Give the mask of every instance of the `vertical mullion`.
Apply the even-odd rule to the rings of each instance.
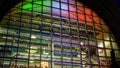
[[[110,38],[109,38],[111,50],[114,49],[113,45],[112,44],[113,40],[112,42],[112,34],[111,36],[112,32],[109,30],[110,31],[109,36],[110,34]]]
[[[102,36],[103,48],[103,52],[106,54],[103,56],[106,60],[107,62],[107,55],[105,46],[104,33],[102,25],[106,25],[101,23],[103,22],[100,20],[101,28],[102,32]]]
[[[110,44],[109,43],[110,48],[106,47],[108,48],[105,49],[110,50],[111,47],[111,50],[110,54],[113,54],[111,52],[113,51],[113,53],[114,58],[111,56],[106,58],[109,59],[107,58],[112,58],[115,60],[115,64],[116,62],[115,58],[116,60],[115,56],[114,52],[115,54],[115,50],[112,45],[112,39],[111,41],[112,37],[111,33],[112,35],[112,33],[109,29],[108,31],[108,39],[106,39]],[[108,54],[107,51],[106,54]],[[109,63],[106,64],[109,65]],[[109,27],[108,26],[108,28],[109,28]],[[106,46],[106,45],[105,44],[105,46]],[[113,62],[112,61],[112,63],[113,63]],[[108,66],[107,65],[107,67],[108,67]]]
[[[40,53],[40,68],[43,66],[41,66],[42,56],[42,45],[43,47],[42,42],[42,29],[43,17],[43,0],[42,0],[41,7],[42,5],[41,9],[41,13],[40,17],[41,19],[40,18],[41,24],[39,25],[40,27],[39,31],[40,29],[40,41],[41,39],[40,46],[40,51],[39,49]]]
[[[21,7],[22,5],[20,15],[20,21],[19,26],[20,24],[18,32],[18,39],[17,44],[18,42],[17,47],[17,54],[18,54],[19,47],[20,43],[19,45],[20,40],[20,36],[22,25],[22,18],[23,14],[22,16],[23,8],[23,0],[22,1]],[[16,65],[15,63],[16,67],[18,63],[18,58],[17,57],[18,55],[16,55]]]
[[[67,0],[68,10],[68,17],[69,29],[69,33],[70,45],[70,55],[71,63],[70,61],[71,67],[72,68],[73,68],[73,61],[72,48],[72,41],[71,36],[72,38],[71,33],[71,26],[70,17],[71,19],[70,14],[70,9],[69,5],[70,7],[69,0]]]
[[[32,22],[33,10],[34,0],[32,0],[32,4],[31,2],[32,6],[31,14],[30,25],[30,33],[29,44],[28,49],[29,47],[28,59],[28,68],[30,68],[30,60],[31,62],[30,56],[31,44],[32,44],[31,40],[32,30]]]
[[[61,68],[63,68],[63,62],[64,64],[63,58],[64,60],[63,55],[63,47],[62,42],[63,44],[62,39],[62,34],[63,36],[62,31],[62,15],[61,17],[62,13],[61,9],[62,11],[61,7],[61,3],[62,5],[61,0],[59,0],[59,4],[60,16],[60,38],[61,50],[61,54],[60,52],[61,56],[61,66],[62,64]]]
[[[51,13],[50,11],[51,19],[50,17],[51,21],[51,26],[49,30],[50,30],[50,34],[51,40],[50,44],[51,50],[51,68],[54,68],[54,60],[53,62],[54,56],[53,57],[54,52],[53,48],[54,50],[53,45],[55,44],[52,44],[53,42],[52,38],[53,40],[53,30],[52,23],[53,25],[53,20],[52,15],[53,17],[52,13],[53,9],[52,11],[52,0],[50,1],[51,5],[50,4],[51,8],[50,6],[51,9]]]
[[[112,44],[112,34],[111,36],[112,33],[109,29],[109,39],[111,51],[113,49],[114,52],[115,50]],[[109,49],[108,47],[107,49]],[[110,57],[111,57],[111,56],[110,55]]]
[[[80,55],[79,53],[80,57],[79,60],[80,58],[80,68],[82,68],[82,55],[80,41],[81,43],[80,36],[80,30],[78,29],[80,29],[78,16],[78,11],[79,9],[78,8],[77,1],[75,1],[76,12],[77,18],[77,24],[78,36],[78,44]]]
[[[90,10],[92,18],[91,17],[92,21],[93,31],[94,31],[93,34],[94,32],[94,37],[97,50],[96,49],[97,53],[97,58],[99,59],[97,59],[99,67],[100,68],[100,59],[98,57],[99,52],[98,51],[98,44],[95,31],[95,23],[94,19],[93,12],[94,11]]]
[[[87,42],[87,44],[86,45],[88,50],[88,54],[87,55],[89,59],[89,64],[90,68],[92,68],[91,64],[91,60],[90,51],[90,47],[89,43],[90,39],[89,39],[87,26],[87,22],[86,19],[87,21],[86,16],[85,9],[86,7],[83,3],[83,9],[84,13],[83,11],[84,17],[85,26],[86,34],[87,38],[86,36]]]

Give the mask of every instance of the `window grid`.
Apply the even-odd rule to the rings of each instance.
[[[85,24],[85,28],[86,32],[87,36],[86,34],[87,38],[87,45],[88,49],[87,47],[88,51],[88,55],[87,53],[88,57],[88,67],[91,68],[92,68],[91,64],[92,66],[91,62],[92,64],[91,60],[90,51],[90,47],[89,44],[90,38],[89,37],[87,24],[87,20],[86,16],[88,15],[85,14],[86,8],[85,10],[85,5],[83,5],[84,13],[84,17],[85,21],[84,19]]]
[[[18,58],[19,50],[20,42],[19,44],[20,40],[21,36],[20,38],[21,28],[22,21],[21,23],[22,19],[22,7],[20,10],[20,19],[19,24],[20,26],[18,28],[18,32],[17,45],[17,50],[15,56],[14,58],[14,56],[10,58],[12,59],[12,60],[16,57],[15,65],[19,64],[18,63],[18,59],[17,58]],[[13,65],[12,64],[12,61],[10,60],[9,66]],[[23,0],[21,4],[22,6],[23,4]],[[10,20],[9,19],[9,21],[10,21]],[[13,38],[13,40],[14,40],[14,39]],[[16,67],[17,66],[15,66],[15,67]]]
[[[111,49],[114,49],[115,53],[115,59],[119,62],[120,59],[119,54],[119,48],[117,48],[117,43],[109,29],[102,19],[93,11],[81,3],[73,0],[60,0],[52,1],[54,0],[47,1],[47,2],[43,0],[39,1],[35,0],[25,0],[11,9],[4,17],[0,24],[0,38],[1,36],[0,45],[0,60],[2,63],[2,68],[12,67],[19,68],[71,68],[109,68],[112,60],[111,59],[110,53]]]
[[[60,14],[60,29],[59,27],[60,31],[60,42],[61,40],[60,44],[63,45],[62,37],[63,33],[62,28],[62,15],[61,17],[62,13],[60,9],[61,9],[61,1],[59,0],[60,1],[59,4],[60,10],[59,8]],[[63,61],[64,63],[63,58],[63,46],[61,46],[61,66],[59,67],[63,68]]]
[[[103,49],[105,53],[105,56],[101,56],[106,59],[104,60],[107,60],[106,49],[105,48],[104,37],[104,33],[102,30],[102,35],[103,43]],[[108,67],[106,64],[101,66],[105,67]],[[100,19],[100,23],[101,25],[102,26],[101,21]],[[103,26],[102,28],[101,26],[102,29],[103,30]],[[105,61],[105,62],[106,62],[107,61]],[[108,63],[107,62],[107,64],[108,64]]]
[[[78,9],[77,2],[75,0],[76,11],[77,21],[77,25],[78,37],[79,35],[78,40],[78,44],[79,46],[81,41],[80,38],[80,33],[79,29],[80,27],[78,21],[79,23],[78,16]],[[82,68],[82,61],[81,60],[82,60],[81,56],[82,58],[81,47],[80,45],[78,50],[80,51],[80,54],[77,54],[81,57],[78,59],[80,59],[80,63],[79,67]]]

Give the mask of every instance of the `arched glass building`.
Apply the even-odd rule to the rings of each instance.
[[[11,9],[4,17],[0,23],[0,55],[1,67],[4,68],[9,68],[7,67],[14,68],[110,68],[110,65],[112,61],[111,58],[112,57],[110,54],[111,50],[114,50],[115,54],[116,61],[120,61],[120,53],[118,45],[112,33],[109,29],[108,27],[102,19],[93,11],[92,10],[76,0],[26,0],[22,2],[21,2]]]

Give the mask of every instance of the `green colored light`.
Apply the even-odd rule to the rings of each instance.
[[[26,4],[28,5],[24,5],[23,8],[24,9],[31,9],[32,8],[32,4]]]
[[[39,1],[37,0],[25,0],[29,2],[35,1]]]
[[[33,6],[33,11],[36,7],[37,8],[41,9],[43,7],[39,6],[30,4],[26,4],[25,6],[24,4],[22,8],[25,9],[31,10]]]
[[[42,7],[44,8],[43,9],[48,9],[46,8],[45,8],[42,6],[41,7],[42,4],[47,6],[51,6],[51,1],[48,0],[48,1],[34,0],[33,0],[34,2],[33,3],[35,4],[28,4],[28,3],[24,5],[23,4],[23,9],[27,9],[31,10],[33,5],[33,9],[37,9],[41,10]],[[32,0],[27,0],[27,2],[32,2]],[[36,6],[36,4],[37,4],[37,5]]]
[[[50,40],[45,40],[35,39],[30,40],[33,42],[40,43],[50,43]],[[28,38],[24,38],[26,39],[22,38],[22,40],[27,41],[30,39]]]

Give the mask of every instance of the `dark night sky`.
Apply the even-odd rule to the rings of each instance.
[[[111,1],[115,2],[115,3],[120,9],[120,0],[113,0]]]

